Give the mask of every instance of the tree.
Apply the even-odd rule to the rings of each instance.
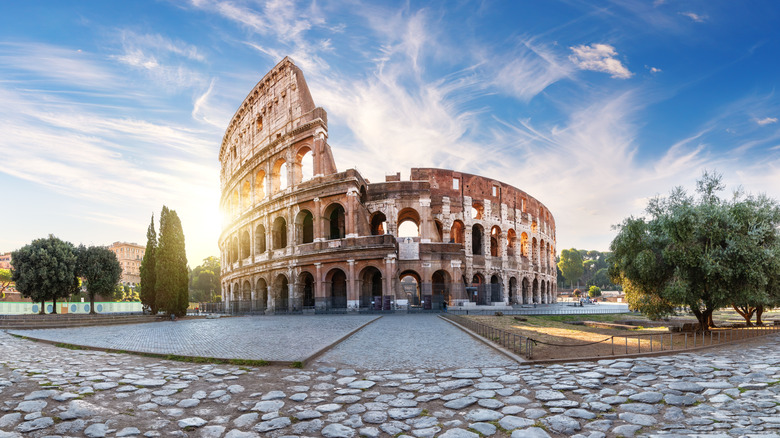
[[[67,297],[71,290],[75,279],[77,258],[74,246],[70,243],[61,240],[50,234],[49,237],[38,239],[12,253],[12,281],[16,282],[16,287],[22,296],[30,298],[35,302],[41,302],[40,314],[45,314],[45,300],[54,300],[52,313],[56,313],[56,298]]]
[[[582,256],[578,250],[573,248],[568,250],[564,249],[561,254],[560,260],[558,266],[566,280],[568,280],[573,287],[574,281],[579,279],[583,275],[584,269]]]
[[[192,301],[203,301],[212,302],[216,293],[219,289],[220,263],[217,257],[211,256],[203,259],[203,264],[198,266],[190,272],[190,286],[191,290],[190,295]]]
[[[780,215],[780,207],[777,202],[764,196],[745,196],[738,191],[730,201],[720,199],[716,193],[724,188],[720,176],[706,172],[697,183],[698,198],[691,197],[681,188],[677,188],[666,198],[654,198],[647,207],[648,219],[629,217],[618,228],[619,232],[611,244],[610,273],[612,281],[623,284],[629,303],[653,318],[673,313],[676,305],[687,305],[697,318],[702,330],[714,326],[711,315],[715,309],[734,304],[751,307],[770,304],[775,296],[771,286],[777,276]]]
[[[590,298],[594,298],[599,297],[602,295],[601,289],[599,287],[595,286],[590,286],[590,287],[588,291],[588,295]]]
[[[12,272],[8,269],[0,269],[0,299],[5,299],[5,291],[11,286],[12,282]]]
[[[157,294],[156,301],[159,309],[169,314],[180,316],[184,315],[188,306],[188,275],[184,236],[180,220],[175,211],[163,206],[160,218],[160,235],[156,258],[156,290]]]
[[[107,248],[96,246],[87,247],[80,245],[78,251],[78,274],[86,279],[86,286],[90,304],[90,314],[96,314],[94,302],[96,294],[108,297],[114,293],[115,289],[119,282],[122,270],[115,253]]]
[[[143,307],[148,308],[153,315],[158,313],[158,308],[156,298],[156,264],[157,238],[154,226],[154,216],[152,215],[151,221],[147,231],[147,243],[140,269],[140,287],[139,294]]]

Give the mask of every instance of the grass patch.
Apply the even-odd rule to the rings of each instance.
[[[304,366],[303,362],[299,361],[296,361],[291,364],[292,369],[293,368],[297,368],[300,369],[304,368]]]
[[[53,345],[57,346],[55,347],[63,348],[71,350],[83,350],[85,349],[81,346],[65,343],[57,343]]]

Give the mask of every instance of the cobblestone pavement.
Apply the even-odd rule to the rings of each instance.
[[[303,361],[316,352],[377,317],[362,315],[316,315],[312,316],[275,316],[197,319],[126,325],[32,330],[9,330],[10,333],[61,343],[138,352],[231,359],[236,358],[275,361]]]
[[[780,437],[780,335],[758,338],[745,344],[700,352],[657,357],[546,365],[515,365],[498,367],[489,362],[469,369],[429,368],[373,370],[313,366],[306,370],[270,366],[261,368],[175,362],[123,354],[64,349],[11,336],[0,331],[0,438],[72,436],[103,437],[169,436],[192,437],[322,436],[327,437],[470,437],[618,437],[677,438]]]
[[[320,366],[346,366],[374,370],[412,370],[421,368],[434,369],[477,367],[487,364],[494,366],[508,366],[516,363],[456,327],[434,315],[395,314],[386,316],[366,327],[329,351],[315,362]]]

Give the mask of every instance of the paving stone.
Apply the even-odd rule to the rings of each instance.
[[[262,422],[253,427],[253,430],[262,433],[283,428],[288,426],[291,424],[291,420],[287,417],[278,417],[271,420]]]
[[[473,423],[469,424],[469,428],[477,432],[483,436],[490,436],[496,433],[497,429],[495,425],[488,423],[482,422]]]
[[[540,428],[536,427],[532,427],[527,429],[517,430],[512,432],[511,438],[550,438],[550,435],[544,430]]]
[[[512,430],[531,426],[535,424],[535,421],[515,416],[507,415],[499,420],[499,424],[503,429],[511,431]]]
[[[337,423],[326,425],[321,431],[322,436],[329,438],[350,438],[356,436],[355,430],[351,428]]]

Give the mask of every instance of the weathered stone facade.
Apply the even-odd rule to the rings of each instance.
[[[555,221],[545,206],[523,191],[496,180],[445,169],[412,168],[410,181],[401,181],[400,174],[387,177],[385,182],[370,183],[354,168],[338,173],[328,142],[327,113],[315,105],[300,69],[286,57],[255,86],[234,116],[224,136],[219,155],[221,166],[221,207],[226,219],[220,238],[223,301],[259,309],[280,310],[315,308],[387,308],[404,305],[438,309],[445,301],[451,306],[547,303],[556,301]]]

